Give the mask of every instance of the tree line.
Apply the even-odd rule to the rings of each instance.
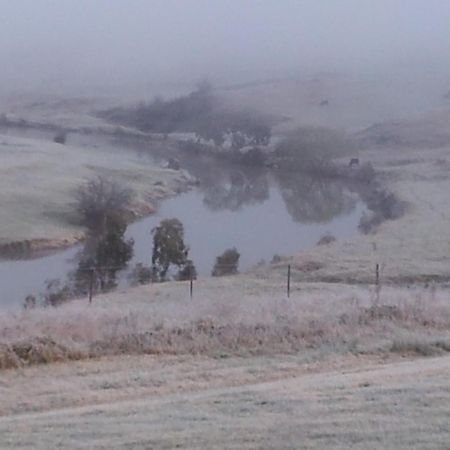
[[[252,111],[226,109],[222,106],[209,83],[205,82],[198,85],[196,89],[187,95],[167,100],[157,98],[150,102],[142,102],[134,107],[127,108],[119,107],[106,110],[99,113],[101,117],[113,123],[132,127],[144,132],[162,133],[166,135],[176,132],[190,132],[195,134],[198,143],[212,143],[218,147],[224,147],[227,143],[233,150],[238,150],[246,146],[264,146],[269,144],[271,133],[271,125],[267,117]]]

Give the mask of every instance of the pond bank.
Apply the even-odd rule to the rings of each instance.
[[[161,162],[155,162],[148,153],[148,143],[143,145],[147,152],[128,151],[127,144],[110,137],[101,136],[69,135],[65,146],[52,142],[52,134],[47,132],[28,130],[25,136],[17,137],[18,129],[10,130],[1,129],[0,138],[0,156],[2,160],[0,171],[0,201],[2,205],[0,212],[0,254],[4,257],[34,257],[46,252],[69,247],[83,240],[86,232],[78,223],[75,211],[75,190],[87,180],[100,175],[109,178],[113,178],[116,182],[132,189],[136,194],[130,215],[135,219],[153,213],[159,200],[187,191],[195,181],[186,171],[177,171],[166,168]]]

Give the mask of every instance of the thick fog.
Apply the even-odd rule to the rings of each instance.
[[[432,70],[446,70],[450,65],[450,2],[441,0],[145,0],[1,0],[0,43],[2,91],[22,91],[85,88],[114,88],[151,83],[170,86],[181,83],[190,84],[205,76],[222,85],[258,79],[292,76],[326,70],[353,70],[373,71],[389,67],[393,69],[420,67]]]

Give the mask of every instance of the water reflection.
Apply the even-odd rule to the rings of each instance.
[[[320,178],[314,178],[301,173],[289,172],[276,172],[275,177],[287,209],[294,221],[302,223],[321,223],[328,222],[334,218],[341,215],[348,214],[356,207],[357,199],[345,187],[343,183]]]
[[[269,181],[267,175],[259,171],[246,172],[242,171],[237,171],[230,174],[228,178],[221,181],[216,181],[208,185],[201,183],[200,188],[204,194],[204,204],[212,210],[225,210],[236,211],[240,209],[244,206],[266,201],[269,195]]]
[[[208,166],[204,161],[203,165],[190,167],[189,171],[199,180],[199,190],[203,195],[203,201],[206,207],[213,211],[237,211],[246,206],[262,203],[268,200],[271,185],[276,185],[280,192],[288,212],[294,221],[307,224],[329,222],[335,217],[351,213],[358,201],[355,195],[346,188],[344,183],[334,180],[308,176],[307,174],[290,171],[269,171],[263,168],[240,168],[224,165],[217,166],[217,160],[215,166]]]

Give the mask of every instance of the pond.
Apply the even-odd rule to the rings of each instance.
[[[263,260],[268,262],[276,255],[289,255],[297,251],[313,247],[324,234],[329,233],[338,238],[349,238],[357,231],[359,221],[365,206],[354,197],[327,183],[320,187],[327,188],[327,193],[318,186],[312,188],[317,190],[317,197],[308,199],[297,197],[298,193],[291,191],[283,192],[270,176],[264,188],[252,186],[247,189],[255,188],[255,198],[245,189],[234,193],[231,186],[219,188],[217,186],[205,191],[200,188],[165,201],[156,214],[130,225],[126,234],[135,239],[135,262],[151,263],[152,241],[151,230],[163,219],[176,217],[183,223],[185,232],[185,241],[190,247],[189,257],[193,260],[199,274],[204,275],[210,274],[217,256],[227,249],[234,247],[240,252],[239,269],[248,270]],[[347,200],[335,198],[339,192]]]
[[[129,225],[125,235],[134,239],[134,256],[129,268],[140,262],[150,266],[152,250],[152,239],[151,230],[164,218],[178,218],[184,225],[185,241],[190,248],[189,256],[193,261],[200,276],[208,276],[211,272],[216,257],[228,248],[234,247],[240,252],[239,270],[246,271],[263,260],[269,262],[275,254],[289,255],[301,250],[313,247],[326,232],[338,238],[347,238],[357,233],[358,224],[365,207],[357,195],[349,191],[343,184],[309,177],[292,172],[284,173],[220,163],[215,159],[178,155],[182,166],[199,179],[199,185],[190,191],[161,202],[157,213]],[[46,280],[57,279],[64,280],[68,273],[76,268],[78,255],[83,247],[80,245],[57,253],[30,260],[0,260],[1,309],[14,309],[22,306],[26,296],[31,294],[37,297],[44,291]],[[127,151],[137,151],[143,161],[154,164],[155,160],[162,161],[164,157],[149,153],[148,146],[135,144]],[[127,277],[123,272],[120,277],[123,286]],[[101,145],[117,146],[117,142],[112,141]]]

